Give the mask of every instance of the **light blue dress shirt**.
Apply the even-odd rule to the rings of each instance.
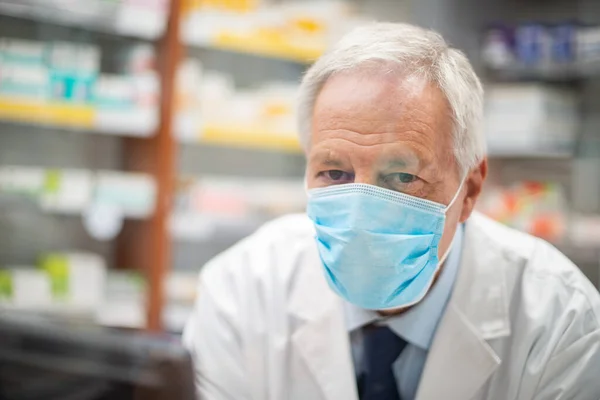
[[[406,312],[392,317],[382,317],[374,311],[363,309],[344,301],[344,310],[347,329],[350,333],[353,360],[357,376],[364,370],[363,330],[361,328],[372,323],[380,325],[386,325],[398,335],[407,341],[407,345],[393,365],[394,373],[402,400],[414,400],[416,394],[430,346],[439,322],[443,314],[452,291],[461,259],[464,226],[458,225],[450,252],[438,279],[429,292],[421,302]]]

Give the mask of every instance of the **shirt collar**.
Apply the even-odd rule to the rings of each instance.
[[[361,327],[377,321],[387,325],[398,335],[413,345],[428,351],[431,344],[438,324],[443,314],[453,288],[459,266],[462,251],[463,231],[463,225],[459,224],[453,240],[452,248],[438,279],[422,301],[407,311],[399,315],[387,318],[381,316],[374,311],[363,309],[344,300],[344,310],[347,330],[350,332]]]

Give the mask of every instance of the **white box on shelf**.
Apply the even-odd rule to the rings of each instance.
[[[165,287],[165,298],[169,301],[173,301],[191,304],[193,304],[196,296],[196,292],[198,281],[198,276],[197,271],[191,272],[177,271],[173,271],[168,274],[164,289]]]
[[[88,207],[90,203],[93,189],[93,185],[92,172],[85,170],[63,169],[61,170],[49,170],[45,171],[45,183],[43,191],[39,199],[40,207],[44,210],[52,212],[71,214],[77,214]]]
[[[569,226],[569,239],[574,245],[582,247],[590,247],[600,249],[600,215],[590,214],[575,214],[571,216],[571,220]],[[600,257],[598,261],[600,264]]]
[[[125,75],[103,74],[98,78],[93,93],[93,101],[96,109],[94,125],[99,131],[110,134],[124,134],[135,136],[148,137],[155,133],[159,123],[158,106],[158,94],[160,90],[159,78],[155,73],[149,72],[136,75]]]
[[[5,38],[3,48],[4,61],[14,61],[30,65],[44,65],[46,54],[46,48],[44,42],[39,41],[10,38]]]
[[[47,311],[51,309],[52,301],[51,281],[46,273],[34,267],[26,266],[17,266],[7,268],[6,270],[10,276],[12,287],[12,297],[4,302],[4,306],[14,309],[32,311]]]
[[[95,314],[104,301],[107,267],[104,259],[100,256],[92,253],[74,252],[58,252],[41,255],[40,260],[40,269],[48,275],[54,287],[53,298],[53,307],[56,312],[85,314],[90,316]]]
[[[578,107],[578,100],[575,94],[571,91],[546,86],[538,84],[497,84],[486,88],[486,97],[484,123],[484,130],[491,155],[496,152],[509,154],[513,152],[520,155],[524,155],[528,152],[532,153],[565,150],[572,150],[579,124]]]
[[[167,22],[168,10],[168,1],[160,0],[122,0],[115,21],[115,28],[120,34],[137,36],[147,39],[155,39],[161,36],[165,30]]]
[[[156,183],[152,176],[146,174],[136,173],[126,173],[107,171],[97,172],[95,183],[95,189],[91,203],[94,207],[100,205],[113,207],[123,213],[125,217],[139,218],[143,218],[147,217],[153,213],[155,208],[156,202],[157,190]]]
[[[101,306],[96,316],[96,321],[102,325],[109,326],[135,328],[144,328],[147,322],[146,309],[146,285],[143,279],[137,274],[129,272],[111,271],[107,274],[105,297],[104,303]]]
[[[171,214],[169,221],[169,230],[171,234],[175,239],[182,240],[200,241],[205,240],[212,236],[216,231],[218,224],[215,220],[215,218],[203,214],[191,212],[175,212]]]
[[[42,192],[46,178],[45,170],[41,168],[13,166],[2,166],[0,169],[0,192],[5,193],[22,195],[37,196]]]
[[[49,72],[47,67],[43,65],[33,65],[15,60],[8,60],[5,58],[2,65],[2,73],[0,76],[0,94],[18,99],[47,100],[50,92],[50,85]]]
[[[141,137],[149,137],[154,135],[158,126],[159,118],[158,109],[153,107],[134,107],[125,109],[111,108],[97,108],[95,115],[95,120],[94,124],[96,129],[101,132],[107,134],[123,135]]]

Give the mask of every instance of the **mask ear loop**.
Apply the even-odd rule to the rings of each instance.
[[[453,198],[446,208],[444,209],[444,213],[445,213],[449,210],[456,200],[461,192],[463,187],[466,180],[466,174],[465,177],[462,179],[458,189],[457,190]],[[454,237],[452,241],[445,252],[439,260],[438,264],[438,268],[445,262],[453,246],[455,239]]]
[[[444,215],[450,209],[455,202],[459,196],[461,192],[463,187],[466,180],[466,174],[465,176],[461,181],[460,185],[451,201],[444,209]]]

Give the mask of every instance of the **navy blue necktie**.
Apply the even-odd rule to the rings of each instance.
[[[394,333],[391,329],[386,326],[376,326],[372,325],[364,328],[364,360],[365,372],[358,377],[358,387],[360,400],[400,400],[395,377],[393,373],[392,365],[397,359],[407,343]]]

